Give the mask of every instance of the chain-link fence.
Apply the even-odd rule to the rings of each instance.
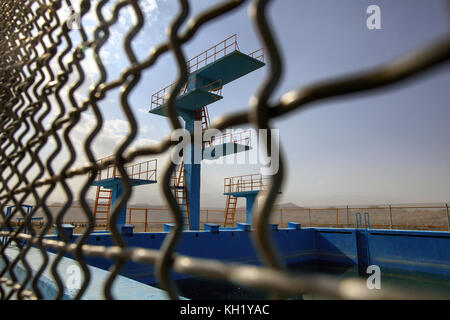
[[[175,142],[168,136],[155,145],[129,148],[139,132],[134,106],[130,105],[129,98],[145,70],[152,68],[161,56],[171,54],[175,56],[179,77],[171,88],[166,108],[172,129],[182,128],[175,107],[175,98],[188,80],[188,69],[183,48],[199,31],[222,16],[246,5],[250,7],[249,14],[264,46],[269,71],[252,100],[252,104],[244,111],[228,115],[213,123],[211,127],[221,130],[233,126],[249,124],[259,129],[270,129],[270,120],[305,108],[320,100],[375,90],[422,75],[432,68],[441,68],[450,58],[450,41],[449,37],[391,63],[366,72],[317,83],[285,93],[278,102],[270,102],[285,67],[271,22],[267,19],[270,1],[264,0],[251,1],[237,0],[223,1],[192,18],[183,32],[180,28],[189,17],[190,5],[189,0],[179,0],[179,11],[169,27],[167,40],[154,48],[142,59],[138,58],[131,43],[146,22],[142,7],[144,1],[128,0],[115,2],[104,0],[94,2],[83,0],[75,10],[71,1],[27,0],[4,1],[0,7],[0,123],[0,188],[1,235],[9,238],[1,247],[0,254],[5,266],[0,272],[0,294],[3,299],[43,298],[37,283],[49,261],[47,248],[59,252],[52,266],[52,274],[59,291],[55,299],[61,299],[64,287],[56,266],[67,252],[74,256],[83,273],[83,281],[75,299],[82,298],[91,280],[85,257],[105,257],[115,261],[103,286],[104,298],[112,299],[111,287],[127,260],[154,266],[159,285],[173,299],[180,297],[170,271],[226,281],[270,293],[270,297],[279,298],[309,292],[341,298],[409,298],[411,293],[400,289],[367,291],[364,283],[357,280],[342,280],[329,276],[288,272],[275,249],[268,226],[273,206],[285,175],[284,154],[280,155],[280,169],[272,178],[254,215],[254,231],[252,237],[264,266],[237,265],[220,261],[175,255],[183,231],[183,216],[170,189],[170,179],[177,164],[166,163],[160,186],[175,225],[166,238],[160,250],[127,247],[115,223],[131,194],[131,182],[125,167],[138,157],[158,155],[170,150]],[[109,226],[115,246],[105,247],[85,244],[95,225],[93,214],[86,200],[87,193],[98,173],[111,165],[116,166],[125,191],[112,209]],[[118,103],[131,129],[113,156],[106,161],[98,163],[91,145],[105,123],[99,104],[109,92],[121,88]],[[134,16],[133,24],[125,33],[122,40],[127,65],[116,79],[111,79],[99,51],[111,35],[110,29],[117,24],[121,10],[131,10]],[[71,243],[62,226],[65,214],[73,202],[76,193],[87,220],[86,230],[75,243]],[[79,148],[71,137],[72,130],[87,113],[93,115],[94,125]],[[92,50],[98,74],[87,95],[80,98],[77,90],[88,84],[85,50]],[[57,185],[65,191],[66,200],[54,219],[46,203]],[[31,247],[37,248],[42,256],[42,264],[34,274],[26,260]],[[39,209],[44,212],[45,222],[41,229],[34,228],[32,218]],[[72,190],[70,178],[88,176],[80,190]],[[93,14],[99,23],[92,29],[84,26],[83,21],[87,14]],[[60,240],[45,239],[45,235],[54,224],[59,232]],[[13,261],[5,253],[11,243],[17,247],[20,253]],[[25,266],[25,277],[20,281],[13,271],[18,262]],[[62,152],[67,155],[62,168],[55,170],[57,159]],[[10,222],[19,215],[25,221],[14,230]],[[75,165],[77,157],[84,152],[89,164]],[[30,201],[36,204],[30,213],[26,213],[22,205]],[[112,7],[112,15],[105,17],[103,9],[108,5]],[[9,216],[4,213],[8,204],[16,205]],[[69,17],[60,14],[68,8],[73,12]],[[46,121],[48,114],[53,114],[50,122]]]
[[[280,228],[287,228],[289,222],[294,221],[299,223],[304,227],[356,228],[358,223],[358,215],[368,214],[367,221],[362,221],[362,228],[378,229],[450,231],[450,209],[446,203],[441,205],[390,205],[311,207],[273,207],[270,222],[274,224],[278,224]],[[164,224],[174,222],[168,208],[155,206],[144,207],[129,205],[126,212],[126,223],[133,225],[135,232],[164,231]],[[63,224],[70,224],[75,227],[74,234],[83,233],[89,222],[84,217],[81,206],[73,205],[67,211]],[[226,209],[210,208],[200,210],[200,229],[203,230],[205,223],[217,224],[224,227]],[[33,225],[37,229],[42,229],[46,221],[44,211],[41,209],[35,212]],[[246,208],[238,207],[235,212],[235,223],[246,223]],[[52,204],[47,206],[54,218],[64,206]],[[10,226],[16,227],[24,223],[24,218],[18,217],[10,221]],[[107,229],[107,224],[97,221],[95,227],[99,229]],[[54,225],[47,234],[54,234]],[[94,211],[95,206],[90,206],[90,210]],[[239,204],[245,204],[243,200]]]

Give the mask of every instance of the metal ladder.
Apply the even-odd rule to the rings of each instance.
[[[228,194],[226,202],[225,216],[224,227],[228,227],[228,223],[232,228],[234,226],[235,222],[235,215],[237,203],[237,197]]]
[[[184,162],[183,160],[179,166],[178,164],[175,174],[173,186],[175,199],[180,208],[182,212],[184,221],[184,225],[190,230],[189,207],[188,193],[187,190],[185,178]]]
[[[96,198],[95,202],[94,211],[94,218],[96,226],[98,222],[105,222],[105,230],[108,230],[109,216],[112,199],[112,190],[101,187],[102,186],[97,186]],[[100,213],[100,217],[98,216]]]
[[[363,226],[367,229],[370,229],[370,216],[369,212],[364,212],[364,219],[365,225]],[[356,214],[356,228],[362,228],[361,214],[362,213],[358,212]]]
[[[202,129],[208,129],[210,125],[210,121],[209,114],[207,106],[203,106],[201,110],[197,110],[195,111],[196,115],[196,120],[202,122]]]
[[[230,226],[233,227],[235,223],[235,217],[237,202],[237,197],[230,195],[228,195],[226,204],[225,215],[224,227],[227,227],[229,221],[231,220],[231,222]],[[239,191],[239,180],[237,180],[237,191]]]
[[[358,268],[358,272],[361,277],[366,276],[366,272],[367,268],[370,264],[370,256],[368,242],[368,231],[362,230],[356,230],[357,244]],[[356,216],[356,229],[362,229],[361,217],[361,213],[357,211]],[[368,212],[364,212],[365,229],[370,229],[370,216]]]

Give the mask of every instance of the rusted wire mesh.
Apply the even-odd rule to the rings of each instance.
[[[183,32],[180,28],[190,16],[190,4],[188,0],[179,0],[179,11],[169,27],[167,40],[151,50],[146,57],[139,60],[131,44],[145,23],[141,1],[125,0],[116,2],[105,0],[95,1],[81,0],[78,12],[81,23],[78,28],[70,28],[75,22],[72,16],[63,20],[59,12],[65,7],[73,8],[71,1],[27,0],[3,0],[0,9],[0,147],[0,191],[1,235],[8,236],[8,241],[1,245],[0,254],[5,266],[0,272],[0,294],[3,299],[43,298],[37,283],[49,261],[47,249],[51,248],[60,252],[52,264],[52,274],[59,289],[56,299],[62,299],[64,287],[56,267],[65,254],[72,253],[83,272],[83,282],[75,298],[82,298],[91,279],[85,256],[105,257],[116,261],[103,287],[105,299],[113,299],[111,288],[121,269],[128,260],[155,266],[157,279],[170,298],[176,299],[180,296],[169,271],[228,281],[235,284],[265,291],[278,298],[306,292],[319,293],[338,298],[409,298],[412,294],[399,290],[364,290],[365,283],[354,280],[344,282],[331,276],[292,274],[287,271],[275,248],[268,226],[273,206],[285,174],[283,153],[280,157],[280,169],[273,177],[254,216],[253,239],[264,266],[239,265],[212,260],[175,255],[183,228],[183,216],[170,189],[170,179],[177,164],[167,163],[159,184],[176,224],[166,238],[160,251],[127,247],[115,223],[121,210],[131,196],[131,185],[126,166],[140,156],[153,156],[169,151],[175,143],[168,136],[155,145],[140,147],[128,151],[138,132],[135,110],[129,102],[129,96],[140,81],[142,73],[153,66],[162,55],[171,54],[175,56],[179,75],[167,101],[168,115],[172,129],[182,128],[175,107],[175,98],[188,80],[188,68],[182,47],[210,22],[247,4],[244,0],[223,1],[192,18]],[[249,124],[259,129],[269,129],[271,119],[302,110],[320,100],[378,89],[422,75],[432,68],[441,67],[450,59],[450,41],[449,37],[391,63],[369,71],[325,81],[287,92],[275,103],[269,102],[285,68],[272,26],[267,17],[271,0],[257,0],[249,3],[250,15],[263,45],[269,71],[252,100],[252,104],[244,111],[226,116],[213,123],[210,127],[223,130],[232,126]],[[85,242],[94,229],[95,220],[86,200],[86,195],[98,172],[110,166],[115,165],[124,185],[124,193],[112,209],[109,229],[116,246],[108,247],[86,245]],[[109,161],[97,163],[91,144],[102,128],[104,121],[99,104],[111,90],[121,88],[119,103],[131,130]],[[110,79],[99,52],[111,34],[110,28],[118,23],[118,17],[121,10],[131,10],[135,17],[133,24],[123,37],[123,48],[129,64],[116,79]],[[88,222],[85,232],[72,245],[62,227],[63,217],[75,198],[68,179],[91,173],[81,189],[76,191]],[[99,74],[85,99],[80,102],[76,90],[87,83],[86,72],[82,65],[86,48],[93,50]],[[70,132],[87,112],[94,116],[95,124],[80,148],[71,139]],[[54,219],[46,204],[56,185],[61,186],[66,194],[65,204]],[[43,261],[37,272],[32,273],[26,258],[31,247],[39,248]],[[38,233],[32,226],[32,217],[37,210],[43,210],[46,222]],[[83,26],[83,20],[88,13],[94,13],[99,23],[92,31]],[[16,245],[20,253],[15,260],[10,260],[4,252],[11,243]],[[55,170],[55,160],[63,150],[67,150],[68,157],[61,169]],[[48,240],[44,236],[55,223],[61,240]],[[20,262],[25,266],[26,276],[19,280],[12,269]],[[82,166],[74,166],[76,157],[84,151],[89,163]],[[9,221],[18,216],[24,217],[25,223],[13,229]],[[32,199],[36,204],[28,216],[21,205]],[[106,18],[102,9],[113,2],[112,16]],[[7,203],[17,205],[10,216],[4,214]],[[45,124],[44,119],[52,112],[56,113],[50,124]],[[32,170],[37,170],[37,174],[29,175]],[[23,233],[25,225],[30,233]]]

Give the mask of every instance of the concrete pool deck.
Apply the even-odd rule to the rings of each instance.
[[[164,300],[168,299],[165,291],[128,278],[119,274],[113,283],[112,293],[115,299],[122,300]],[[103,287],[106,280],[109,275],[108,271],[89,265],[88,266],[91,275],[91,279],[88,287],[82,298],[84,300],[100,300],[104,299],[103,292]],[[73,277],[79,264],[74,260],[63,256],[58,265],[58,272],[62,281],[65,285],[63,300],[73,299],[78,291],[77,289],[69,289],[70,286],[69,282],[73,283]],[[58,289],[51,273],[51,266],[56,258],[56,254],[48,252],[49,261],[43,273],[39,279],[38,286],[42,293],[44,299],[53,299],[56,295]],[[33,276],[41,266],[43,259],[39,250],[35,248],[30,248],[26,256],[26,260],[30,266]],[[19,281],[23,281],[26,276],[26,270],[21,261],[14,268],[14,273]],[[11,262],[18,255],[19,251],[17,247],[10,247],[4,250]],[[5,264],[2,258],[0,261],[0,268],[3,268]],[[31,289],[31,281],[29,281],[27,288]],[[8,272],[4,276],[9,277]],[[83,279],[81,274],[81,280]]]

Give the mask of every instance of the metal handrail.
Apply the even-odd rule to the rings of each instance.
[[[222,86],[222,80],[220,79],[211,82],[197,89],[197,77],[196,75],[186,83],[183,89],[179,92],[177,96],[181,96],[185,94],[191,90],[188,89],[192,87],[196,89],[205,90],[209,92],[213,92],[221,95]],[[150,110],[151,110],[164,104],[168,101],[170,95],[171,89],[176,83],[176,81],[152,95],[151,99],[151,103]]]
[[[231,177],[224,178],[224,193],[238,192],[255,191],[265,190],[268,183],[266,183],[268,179],[263,178],[261,174],[249,174],[251,175],[246,175]]]
[[[262,62],[264,62],[264,48],[261,48],[254,51],[249,54],[248,55],[253,58],[254,58]]]
[[[135,164],[132,164],[124,167],[130,179],[149,180],[157,180],[157,159],[153,159]],[[104,169],[99,171],[96,178],[96,181],[113,178],[120,178],[121,176],[119,171],[115,165],[109,165]],[[100,164],[104,161],[110,159],[110,156],[105,158],[99,159],[96,163]]]
[[[234,51],[239,50],[237,38],[237,33],[231,36],[202,52],[188,61],[187,62],[189,73],[193,72],[198,71],[200,65],[205,62],[204,66],[208,65],[208,59],[213,59],[212,63],[216,61],[218,55],[223,52],[223,56],[225,57],[227,49],[234,46]],[[211,55],[208,55],[208,52],[215,50]],[[199,58],[204,55],[204,58],[199,60]],[[223,46],[223,48],[217,50],[217,48]],[[231,38],[231,43],[227,43]]]
[[[364,216],[365,226],[367,229],[370,229],[370,217],[369,212],[364,212]]]
[[[362,225],[361,220],[361,214],[362,213],[358,212],[355,214],[356,222],[356,226],[355,228],[357,229],[361,228]]]
[[[232,132],[226,133],[222,135],[214,137],[212,137],[210,141],[205,141],[205,146],[212,146],[219,145],[232,142],[242,144],[246,146],[250,146],[251,144],[251,131],[249,130],[243,130],[245,131]]]

